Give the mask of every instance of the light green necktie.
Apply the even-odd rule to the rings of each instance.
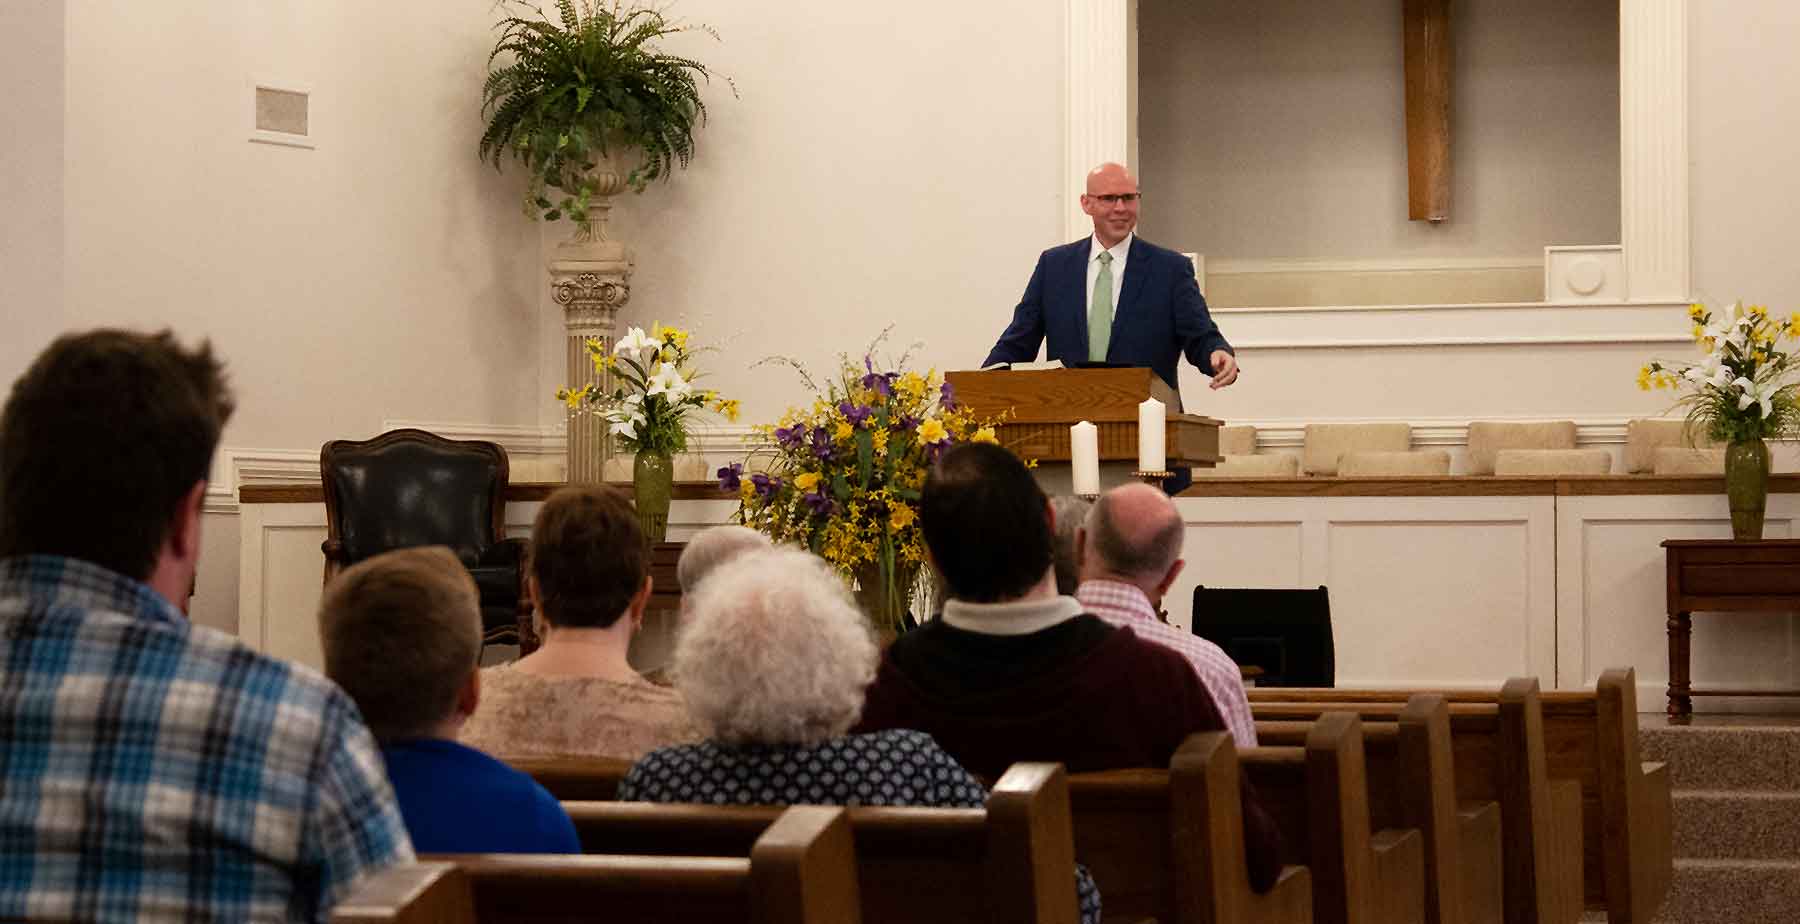
[[[1100,362],[1106,361],[1113,316],[1112,293],[1112,274],[1110,266],[1114,256],[1106,250],[1097,257],[1101,265],[1094,284],[1088,321],[1089,347],[1089,361]]]

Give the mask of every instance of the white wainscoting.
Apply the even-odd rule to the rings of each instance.
[[[247,644],[274,655],[318,668],[323,665],[316,617],[321,591],[324,562],[321,546],[327,532],[323,503],[251,503],[240,505],[240,552],[238,633]],[[673,501],[668,535],[673,539],[683,539],[709,526],[727,522],[736,509],[735,501]],[[528,536],[541,501],[510,503],[506,506],[505,523],[509,536]],[[653,640],[665,651],[671,636],[665,629]]]
[[[1558,688],[1591,688],[1603,670],[1626,664],[1637,667],[1639,708],[1658,711],[1665,705],[1668,676],[1664,539],[1730,538],[1731,526],[1723,495],[1562,497],[1558,499]],[[1800,622],[1794,615],[1775,613],[1698,614],[1693,620],[1691,668],[1694,685],[1747,689],[1800,687]],[[1795,522],[1800,520],[1800,495],[1780,494],[1770,496],[1765,538],[1793,538]],[[1706,697],[1693,700],[1698,711],[1768,708],[1774,701]]]
[[[1331,594],[1338,684],[1356,687],[1496,685],[1510,676],[1536,675],[1549,687],[1556,673],[1556,546],[1554,497],[1436,497],[1182,498],[1177,502],[1188,524],[1185,569],[1166,601],[1172,622],[1188,629],[1193,589],[1199,584],[1234,587],[1329,587]]]

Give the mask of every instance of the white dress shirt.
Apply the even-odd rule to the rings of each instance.
[[[1131,232],[1111,248],[1103,247],[1095,234],[1090,239],[1090,253],[1087,265],[1086,284],[1084,292],[1084,302],[1087,314],[1091,316],[1093,291],[1101,266],[1098,256],[1104,251],[1110,252],[1114,258],[1111,265],[1112,279],[1112,309],[1115,319],[1119,308],[1119,302],[1127,257],[1135,232]]]

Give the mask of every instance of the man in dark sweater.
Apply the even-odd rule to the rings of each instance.
[[[1053,510],[1022,461],[998,445],[973,443],[946,451],[924,486],[919,513],[928,551],[950,590],[941,618],[901,637],[888,650],[868,692],[859,732],[903,727],[926,732],[970,771],[994,779],[1017,761],[1060,761],[1072,772],[1128,767],[1166,767],[1176,749],[1191,732],[1227,730],[1211,697],[1181,655],[1086,613],[1074,598],[1057,594],[1052,561]],[[1274,824],[1244,784],[1244,825],[1252,888],[1266,891],[1280,872],[1279,838]]]

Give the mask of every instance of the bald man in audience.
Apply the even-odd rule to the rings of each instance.
[[[1061,762],[1072,772],[1131,767],[1164,767],[1190,733],[1227,729],[1210,695],[1179,654],[1084,612],[1077,599],[1057,594],[1052,558],[1054,510],[1023,463],[1004,447],[972,442],[948,449],[927,477],[920,501],[920,520],[930,558],[947,583],[950,596],[939,618],[903,635],[888,648],[867,695],[859,731],[908,728],[926,732],[970,771],[994,779],[1017,761]],[[1266,891],[1279,872],[1279,835],[1247,783],[1243,791],[1244,825],[1252,888]]]
[[[1164,597],[1183,569],[1182,548],[1186,527],[1171,498],[1158,489],[1136,482],[1109,490],[1098,499],[1075,535],[1075,555],[1079,563],[1080,583],[1076,595],[1083,608],[1112,625],[1125,628],[1182,656],[1207,688],[1240,749],[1256,746],[1255,729],[1239,667],[1217,644],[1171,627],[1160,618]]]

